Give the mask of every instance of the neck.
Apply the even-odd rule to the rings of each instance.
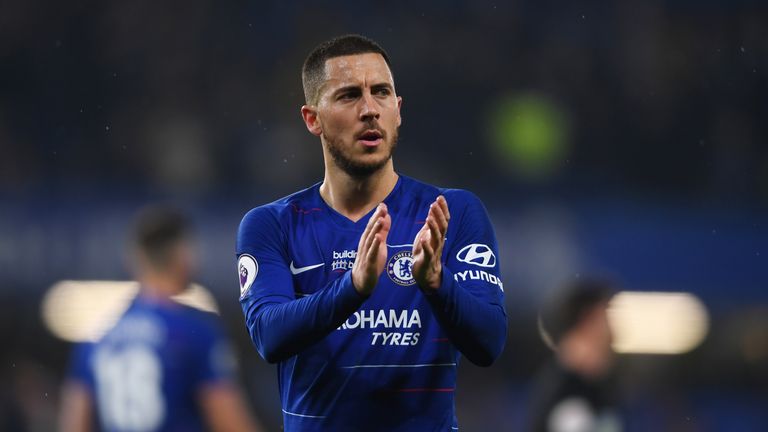
[[[175,278],[165,274],[149,273],[144,273],[139,279],[142,288],[142,294],[155,299],[166,299],[180,293],[186,289],[186,283],[178,278]]]
[[[560,344],[558,352],[558,359],[565,368],[585,377],[594,378],[598,378],[606,374],[610,367],[609,352],[599,346],[597,346],[588,339],[577,335],[572,335],[563,339]]]
[[[351,176],[337,167],[326,165],[324,180],[320,188],[320,195],[330,207],[351,220],[357,221],[383,201],[394,188],[398,179],[398,175],[394,170],[391,158],[386,165],[377,171],[366,177],[355,177]]]

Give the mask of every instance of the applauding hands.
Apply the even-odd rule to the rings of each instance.
[[[413,275],[420,288],[427,290],[437,290],[441,284],[442,270],[441,257],[450,218],[447,202],[441,194],[431,205],[424,225],[415,237],[412,250],[413,260]],[[377,208],[369,220],[358,244],[358,252],[352,270],[352,281],[357,291],[361,294],[367,296],[372,293],[385,266],[387,257],[387,239],[391,226],[391,219],[385,203],[381,203]]]
[[[413,274],[416,281],[423,290],[435,290],[439,288],[442,279],[442,269],[441,258],[450,217],[446,199],[441,195],[431,204],[425,224],[417,234],[414,241],[412,253],[414,261],[413,266]]]
[[[391,226],[391,218],[388,212],[386,204],[380,203],[371,217],[359,241],[357,254],[352,271],[352,281],[357,291],[362,295],[369,296],[377,284],[379,276],[383,272],[387,257],[387,246],[386,242]]]

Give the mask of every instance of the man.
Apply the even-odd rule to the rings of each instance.
[[[460,353],[476,364],[488,367],[501,353],[507,331],[495,236],[485,210],[478,198],[465,191],[436,188],[396,173],[391,159],[397,140],[402,98],[397,96],[387,54],[378,44],[359,35],[337,37],[318,46],[306,59],[302,73],[306,103],[300,110],[307,129],[321,140],[325,166],[324,182],[248,212],[240,225],[237,244],[242,306],[249,334],[259,353],[268,361],[277,363],[285,431],[442,431],[458,429],[454,407],[456,369]]]
[[[545,341],[555,352],[555,358],[543,368],[534,384],[532,395],[530,429],[535,432],[590,432],[595,431],[616,432],[621,430],[621,423],[616,410],[610,377],[613,366],[612,336],[607,313],[609,302],[615,291],[610,283],[596,279],[580,279],[568,285],[554,295],[542,310],[539,321],[541,333]]]
[[[227,343],[213,315],[174,302],[171,298],[188,288],[193,268],[194,256],[187,221],[176,211],[158,208],[145,211],[138,220],[134,237],[134,249],[138,280],[141,285],[140,293],[114,327],[97,343],[80,347],[75,353],[72,370],[64,389],[61,425],[63,431],[88,431],[93,429],[109,431],[255,431],[256,427],[246,408],[234,380],[233,359]]]

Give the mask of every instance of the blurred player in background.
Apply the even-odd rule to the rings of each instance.
[[[235,367],[233,355],[214,315],[175,302],[170,297],[184,291],[189,285],[195,265],[195,255],[188,222],[181,214],[171,209],[154,208],[145,210],[138,219],[133,239],[136,271],[141,287],[139,294],[115,326],[95,344],[81,345],[75,352],[71,371],[64,388],[61,427],[63,431],[88,431],[92,429],[110,431],[256,431],[257,427],[246,408],[238,387],[234,382]]]
[[[612,334],[609,324],[607,312],[610,300],[616,291],[609,282],[596,279],[580,279],[560,290],[548,301],[539,316],[539,327],[545,342],[555,351],[555,357],[541,370],[533,387],[531,409],[531,432],[617,432],[622,430],[620,418],[616,409],[611,378],[615,356],[612,350]]]
[[[337,37],[316,47],[305,60],[302,73],[306,104],[300,110],[307,129],[320,139],[326,168],[323,182],[272,203],[253,209],[243,218],[238,235],[237,250],[242,305],[248,331],[259,353],[268,361],[277,363],[285,431],[449,431],[458,429],[454,406],[457,366],[461,354],[476,365],[489,366],[504,349],[506,322],[495,235],[485,209],[477,197],[464,190],[437,188],[396,173],[391,159],[397,141],[402,99],[397,94],[387,54],[378,44],[359,35]]]

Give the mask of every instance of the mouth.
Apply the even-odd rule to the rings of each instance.
[[[379,131],[375,129],[369,129],[358,135],[357,139],[364,145],[370,147],[374,147],[379,145],[383,140],[383,134]]]

